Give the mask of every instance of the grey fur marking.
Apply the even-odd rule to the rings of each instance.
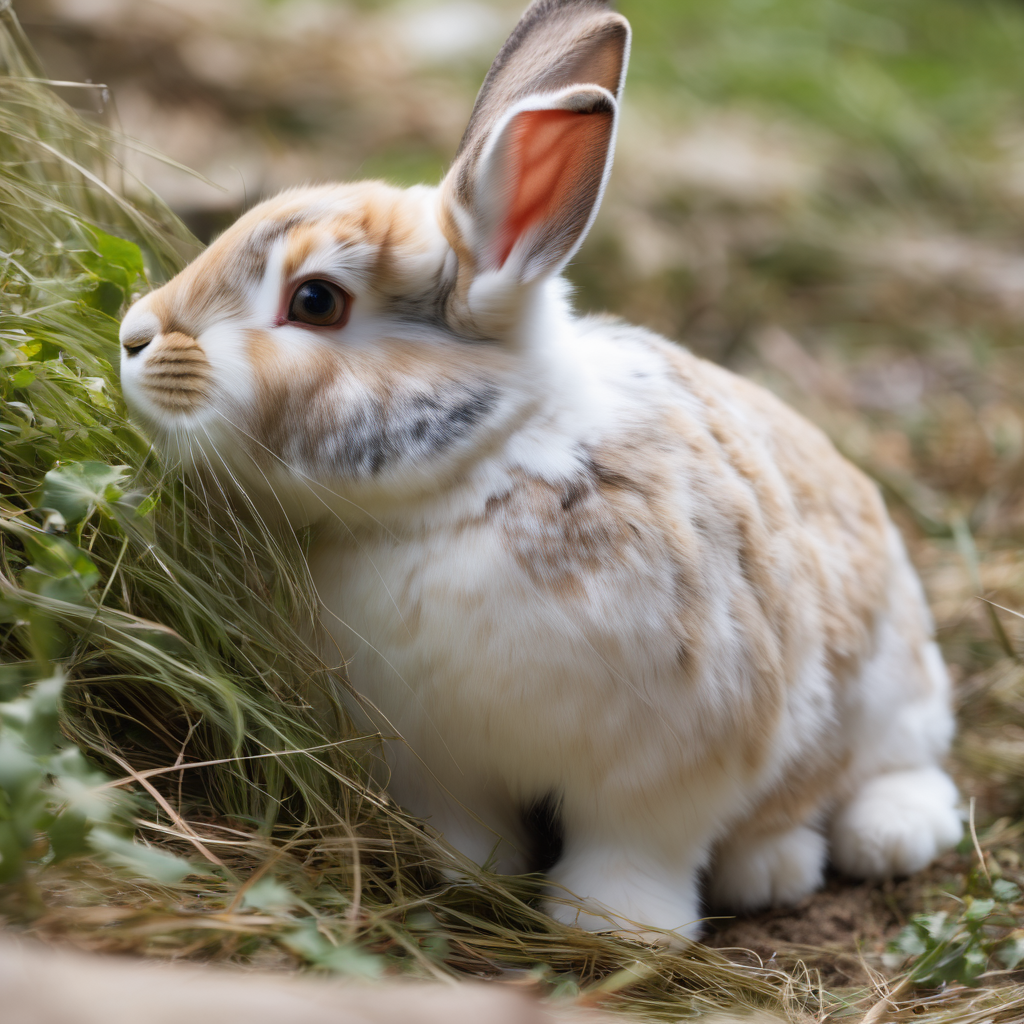
[[[353,478],[376,476],[395,463],[426,460],[444,453],[472,432],[494,410],[500,396],[498,388],[487,382],[479,382],[474,386],[455,384],[428,393],[408,392],[388,402],[375,398],[369,400],[349,417],[336,441],[325,444],[315,458],[319,470],[338,476]]]
[[[257,227],[250,238],[239,248],[237,258],[237,268],[245,280],[254,284],[260,283],[266,274],[268,259],[274,243],[291,232],[294,228],[311,220],[308,215],[293,215],[285,220],[279,221],[264,222]]]

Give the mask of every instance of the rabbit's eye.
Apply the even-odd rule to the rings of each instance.
[[[348,297],[340,288],[330,282],[322,280],[309,280],[302,283],[296,290],[291,301],[287,319],[319,326],[332,326],[338,324],[347,313]]]

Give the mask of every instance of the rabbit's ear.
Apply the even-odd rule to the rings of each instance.
[[[444,182],[444,195],[463,244],[458,247],[472,262],[471,274],[500,270],[511,262],[514,275],[521,283],[561,269],[581,243],[597,211],[610,170],[620,96],[627,66],[630,37],[629,22],[611,10],[606,0],[537,0],[528,10],[500,52],[484,81],[454,165]]]

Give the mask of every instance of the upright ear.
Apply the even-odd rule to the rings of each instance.
[[[620,97],[627,67],[630,38],[629,22],[611,10],[607,0],[535,0],[495,59],[480,91],[456,160],[445,180],[442,193],[450,239],[459,255],[460,290],[468,289],[468,280],[490,270],[523,284],[561,269],[580,245],[596,215],[610,171]]]

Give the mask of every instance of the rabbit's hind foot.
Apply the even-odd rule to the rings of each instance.
[[[821,886],[827,857],[827,842],[819,832],[807,825],[801,825],[784,832],[756,837],[740,834],[731,838],[720,849],[713,868],[709,895],[713,907],[743,912],[774,906],[791,906]]]
[[[956,845],[963,833],[962,817],[958,809],[958,793],[951,778],[937,766],[882,774],[868,780],[847,804],[836,812],[832,826],[832,861],[844,874],[864,878],[884,878],[911,874],[925,867],[938,855]]]

